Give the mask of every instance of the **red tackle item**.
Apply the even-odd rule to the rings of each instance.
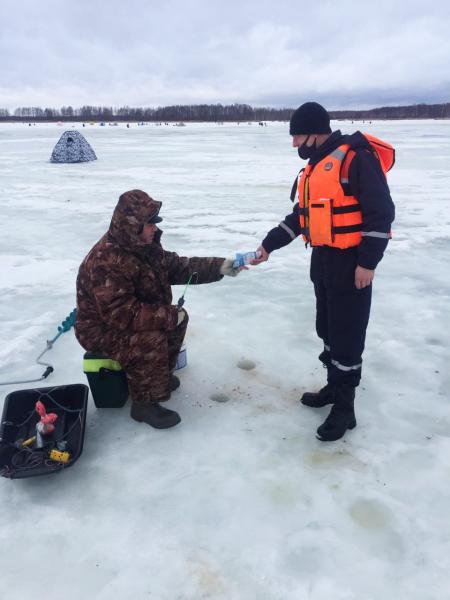
[[[55,429],[54,423],[57,421],[58,415],[54,413],[47,413],[44,405],[41,401],[37,401],[35,407],[36,412],[40,415],[41,433],[48,434],[52,433]]]

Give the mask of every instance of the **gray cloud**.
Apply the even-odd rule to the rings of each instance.
[[[444,0],[429,5],[413,0],[407,2],[380,0],[376,3],[344,0],[340,2],[322,1],[310,6],[298,0],[220,1],[212,0],[126,0],[80,0],[76,3],[52,0],[1,0],[0,9],[0,107],[99,104],[152,106],[175,103],[245,102],[256,105],[295,106],[307,99],[318,99],[332,109],[415,102],[450,101],[449,37],[450,9]]]

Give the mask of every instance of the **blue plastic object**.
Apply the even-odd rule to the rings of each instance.
[[[257,253],[255,252],[248,252],[246,253],[236,253],[236,255],[235,260],[233,264],[233,268],[239,268],[245,266],[249,264],[251,260],[258,258]]]

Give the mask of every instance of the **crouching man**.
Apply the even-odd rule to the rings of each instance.
[[[160,242],[162,231],[155,225],[163,220],[159,215],[161,204],[139,190],[132,190],[121,195],[113,214],[109,230],[93,247],[80,266],[77,281],[77,318],[75,329],[77,339],[87,351],[108,356],[119,362],[126,373],[132,403],[130,416],[137,421],[144,422],[156,428],[169,428],[180,422],[180,416],[174,411],[162,407],[159,403],[170,398],[170,393],[180,385],[178,378],[172,374],[187,328],[188,316],[185,311],[172,304],[171,284],[186,284],[191,276],[196,273],[191,283],[201,284],[218,281],[225,275],[235,276],[240,270],[233,269],[233,261],[222,258],[186,258],[164,250]]]

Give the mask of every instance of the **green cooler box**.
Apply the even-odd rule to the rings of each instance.
[[[110,358],[86,352],[83,361],[83,370],[86,375],[96,408],[120,408],[124,406],[128,398],[128,386],[125,373],[119,363]]]

